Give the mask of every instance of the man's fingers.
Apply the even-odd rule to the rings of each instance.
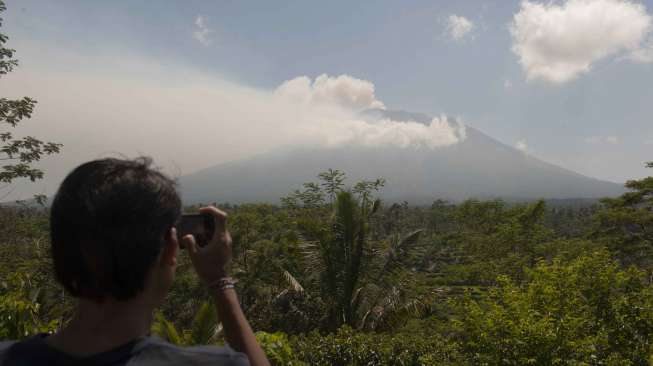
[[[194,236],[190,234],[188,234],[182,238],[182,242],[186,248],[187,248],[191,255],[191,259],[194,259],[195,255],[197,255],[198,250],[196,242]]]
[[[175,227],[172,227],[169,234],[170,235],[170,239],[174,244],[175,246],[179,246],[180,243],[179,243],[177,235],[177,231]]]
[[[214,217],[215,223],[215,228],[214,239],[218,238],[225,234],[226,228],[227,214],[223,211],[213,206],[204,207],[199,209],[199,212],[203,214],[208,214]]]

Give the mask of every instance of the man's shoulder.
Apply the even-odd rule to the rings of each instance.
[[[15,341],[0,341],[0,359],[1,361],[2,357],[7,350],[17,342]]]
[[[14,344],[17,342],[15,341],[0,341],[0,352],[6,351],[6,350]]]
[[[249,365],[248,358],[243,354],[235,351],[228,347],[205,346],[185,347],[180,347],[156,338],[151,338],[148,343],[137,356],[132,359],[129,365],[167,364],[187,364],[200,365],[231,365],[244,366]]]
[[[0,341],[0,365],[9,348],[17,342],[15,341]]]

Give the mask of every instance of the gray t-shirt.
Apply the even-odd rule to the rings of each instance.
[[[155,337],[143,337],[108,351],[82,358],[74,357],[64,353],[49,346],[45,341],[47,334],[41,334],[19,342],[0,342],[0,366],[46,365],[59,366],[87,365],[92,366],[127,366],[172,365],[228,365],[245,366],[250,364],[246,355],[234,351],[228,347],[201,346],[197,347],[178,347]]]

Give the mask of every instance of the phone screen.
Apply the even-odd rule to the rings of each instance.
[[[183,214],[180,222],[177,226],[177,233],[179,242],[181,247],[184,247],[181,240],[185,235],[192,234],[199,246],[204,246],[208,244],[213,235],[215,226],[213,217],[209,215],[197,214]]]

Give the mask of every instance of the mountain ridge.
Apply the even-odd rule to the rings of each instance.
[[[281,148],[268,153],[203,169],[180,178],[182,197],[187,203],[214,202],[246,203],[253,202],[278,203],[280,198],[300,187],[302,183],[316,180],[317,174],[330,168],[341,170],[347,174],[350,183],[362,179],[386,178],[387,183],[380,195],[387,201],[425,204],[437,199],[456,201],[472,198],[484,199],[501,198],[508,200],[559,199],[594,199],[622,194],[625,190],[621,185],[589,177],[541,160],[507,145],[472,127],[465,126],[465,138],[456,144],[433,148],[412,146],[403,148],[394,146],[359,146],[355,144],[328,148],[309,147]],[[416,122],[428,125],[432,118],[426,115],[400,111],[371,110],[363,112],[364,116],[407,122]],[[455,120],[450,123],[460,124]]]

